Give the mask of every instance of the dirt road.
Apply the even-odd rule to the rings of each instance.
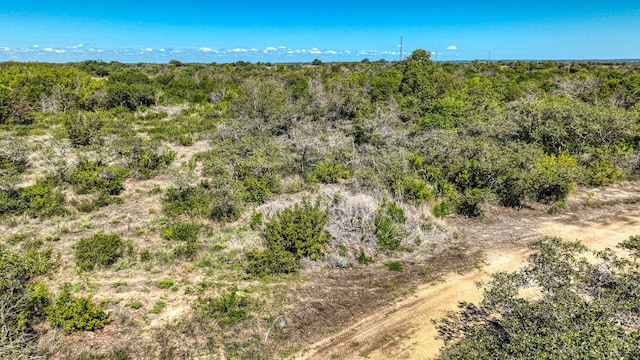
[[[489,274],[500,271],[512,271],[524,265],[530,252],[526,245],[531,240],[545,235],[561,237],[566,240],[579,240],[592,249],[597,250],[615,246],[619,242],[633,235],[640,234],[640,206],[637,201],[640,191],[638,184],[628,184],[622,188],[618,186],[603,190],[585,191],[573,196],[569,209],[574,209],[557,216],[547,215],[532,219],[524,217],[516,218],[506,217],[493,223],[470,226],[466,230],[470,235],[470,246],[483,247],[486,253],[486,265],[467,274],[449,274],[438,284],[426,284],[419,287],[413,296],[384,309],[309,347],[307,352],[300,355],[298,359],[362,359],[426,359],[434,357],[442,345],[441,341],[435,339],[437,332],[432,320],[440,318],[447,310],[455,310],[460,301],[478,302],[482,296],[482,289],[476,288],[476,282],[489,279]]]

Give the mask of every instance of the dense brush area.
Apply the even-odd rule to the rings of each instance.
[[[575,185],[599,186],[640,175],[640,66],[613,63],[503,62],[433,63],[425,50],[416,50],[405,61],[295,64],[181,64],[128,64],[93,61],[64,64],[0,62],[0,321],[5,325],[0,333],[0,357],[10,359],[37,357],[97,359],[216,357],[235,358],[281,358],[304,348],[304,333],[330,330],[331,325],[304,322],[311,294],[331,300],[331,292],[310,292],[304,285],[318,273],[352,272],[390,280],[355,281],[380,299],[395,296],[393,274],[408,273],[417,281],[428,279],[429,263],[455,255],[456,231],[447,224],[450,216],[482,217],[487,205],[514,208],[541,206],[552,213],[561,211]]]

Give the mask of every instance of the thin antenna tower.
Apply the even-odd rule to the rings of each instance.
[[[403,37],[401,34],[400,39],[400,61],[404,60],[403,59]]]

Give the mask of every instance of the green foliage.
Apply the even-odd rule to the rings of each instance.
[[[149,312],[153,314],[157,314],[161,313],[164,308],[166,305],[167,304],[163,301],[157,301],[154,305],[149,311]]]
[[[412,204],[419,205],[425,202],[429,202],[433,200],[433,195],[427,183],[423,180],[416,177],[405,175],[394,184],[394,189],[397,194],[401,196],[407,201]]]
[[[285,209],[281,212],[277,213],[265,226],[265,230],[264,234],[268,248],[274,251],[284,251],[293,254],[296,259],[305,256],[313,258],[319,258],[321,251],[326,248],[330,234],[324,230],[327,219],[327,211],[322,209],[318,200],[314,206],[308,198],[303,198],[302,202]]]
[[[82,270],[87,271],[93,270],[97,266],[106,267],[115,263],[118,259],[122,257],[124,250],[124,244],[119,235],[115,234],[106,234],[99,232],[90,237],[80,239],[74,246],[74,250],[76,263]]]
[[[379,247],[385,250],[389,250],[393,251],[401,249],[401,243],[406,236],[406,232],[398,225],[405,222],[404,212],[399,208],[395,202],[383,202],[378,212],[374,222],[375,226],[375,234],[377,238],[377,242]]]
[[[294,273],[298,271],[298,264],[293,254],[287,251],[266,249],[255,249],[245,253],[247,264],[245,269],[247,273],[255,276],[262,277],[269,275]]]
[[[173,241],[192,242],[197,240],[200,229],[200,224],[193,222],[186,222],[176,221],[168,224],[163,227],[161,232],[163,237],[168,240]]]
[[[630,236],[630,237],[619,244],[617,245],[620,247],[631,251],[633,256],[637,258],[640,258],[640,235],[636,235],[634,236]]]
[[[444,217],[448,216],[451,212],[451,205],[449,202],[445,201],[439,201],[433,208],[433,212],[434,216],[439,217]]]
[[[374,259],[371,257],[367,256],[363,249],[358,250],[355,255],[357,261],[361,264],[366,265],[370,264],[374,262]]]
[[[320,161],[316,166],[314,170],[313,174],[317,180],[321,182],[326,184],[335,183],[340,179],[346,179],[350,178],[351,174],[350,169],[346,166],[342,164],[334,162],[328,161]]]
[[[64,125],[71,143],[75,146],[84,146],[93,144],[97,144],[101,141],[98,137],[99,132],[103,125],[103,122],[99,115],[94,113],[80,112],[81,113],[67,115],[64,119]]]
[[[240,214],[240,208],[234,196],[223,189],[211,189],[210,184],[206,183],[201,183],[195,187],[187,187],[182,189],[172,188],[168,189],[163,200],[163,208],[166,215],[174,217],[181,215],[188,215],[194,217],[202,217],[209,218],[216,221],[223,222],[233,221],[239,218]]]
[[[116,166],[107,166],[98,161],[93,161],[82,158],[69,178],[69,182],[76,188],[77,193],[83,194],[99,192],[110,195],[118,195],[124,188],[124,181],[128,174],[127,170]]]
[[[49,302],[49,291],[39,282],[35,282],[33,278],[49,271],[55,265],[51,260],[51,248],[40,250],[35,247],[29,247],[24,255],[19,255],[11,251],[0,243],[0,323],[2,327],[0,334],[0,355],[7,358],[25,358],[30,356],[38,334],[32,329],[43,317],[45,308]]]
[[[384,266],[390,271],[401,272],[403,271],[403,267],[402,263],[395,261],[388,261],[384,263]]]
[[[133,301],[133,302],[125,304],[125,306],[129,307],[133,309],[138,309],[142,308],[143,304],[141,301]]]
[[[250,297],[239,295],[237,286],[233,286],[228,290],[224,292],[216,298],[211,298],[199,299],[196,306],[200,313],[200,317],[209,319],[214,318],[218,320],[221,324],[228,326],[232,326],[247,318],[247,310],[250,304]]]
[[[59,327],[67,332],[80,331],[91,331],[103,328],[109,321],[109,314],[103,311],[102,306],[94,304],[90,297],[80,297],[78,298],[71,296],[69,289],[66,286],[54,303],[50,304],[46,309],[47,318],[52,326]]]
[[[263,214],[259,212],[256,212],[252,215],[250,223],[250,227],[252,230],[256,230],[257,229],[263,225]]]
[[[465,191],[464,195],[459,199],[456,208],[456,213],[469,217],[480,217],[484,215],[484,210],[481,205],[487,200],[488,196],[487,191],[482,189],[470,189]]]
[[[611,250],[595,253],[597,262],[590,262],[582,255],[588,250],[578,242],[564,242],[560,239],[547,237],[533,243],[531,247],[537,252],[530,256],[528,266],[516,272],[495,274],[484,293],[484,298],[480,304],[461,303],[459,312],[449,313],[438,325],[440,335],[448,345],[442,350],[441,359],[518,358],[634,358],[640,350],[639,335],[635,322],[640,314],[638,299],[640,288],[636,272],[629,262],[617,257]],[[524,298],[518,295],[528,289],[536,291],[536,296]]]
[[[156,282],[156,286],[160,289],[165,289],[170,288],[174,286],[174,284],[173,280],[169,279],[163,279]]]
[[[42,217],[61,216],[67,214],[67,210],[64,206],[65,202],[65,198],[62,193],[54,189],[53,185],[44,181],[39,181],[37,184],[17,189],[0,190],[0,217],[5,216],[25,214],[34,217]]]

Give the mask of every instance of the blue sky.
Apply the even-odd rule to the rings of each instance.
[[[512,59],[607,59],[640,58],[640,0],[607,0],[469,1],[344,1],[328,0],[299,2],[271,1],[148,1],[124,0],[97,1],[13,0],[0,3],[0,60],[65,62],[92,59],[128,62],[167,62],[173,59],[189,62],[232,62],[237,61],[268,62],[310,61],[316,58],[326,61],[376,60],[382,58],[393,60],[399,58],[399,42],[402,34],[405,55],[417,48],[429,50],[435,60]]]

